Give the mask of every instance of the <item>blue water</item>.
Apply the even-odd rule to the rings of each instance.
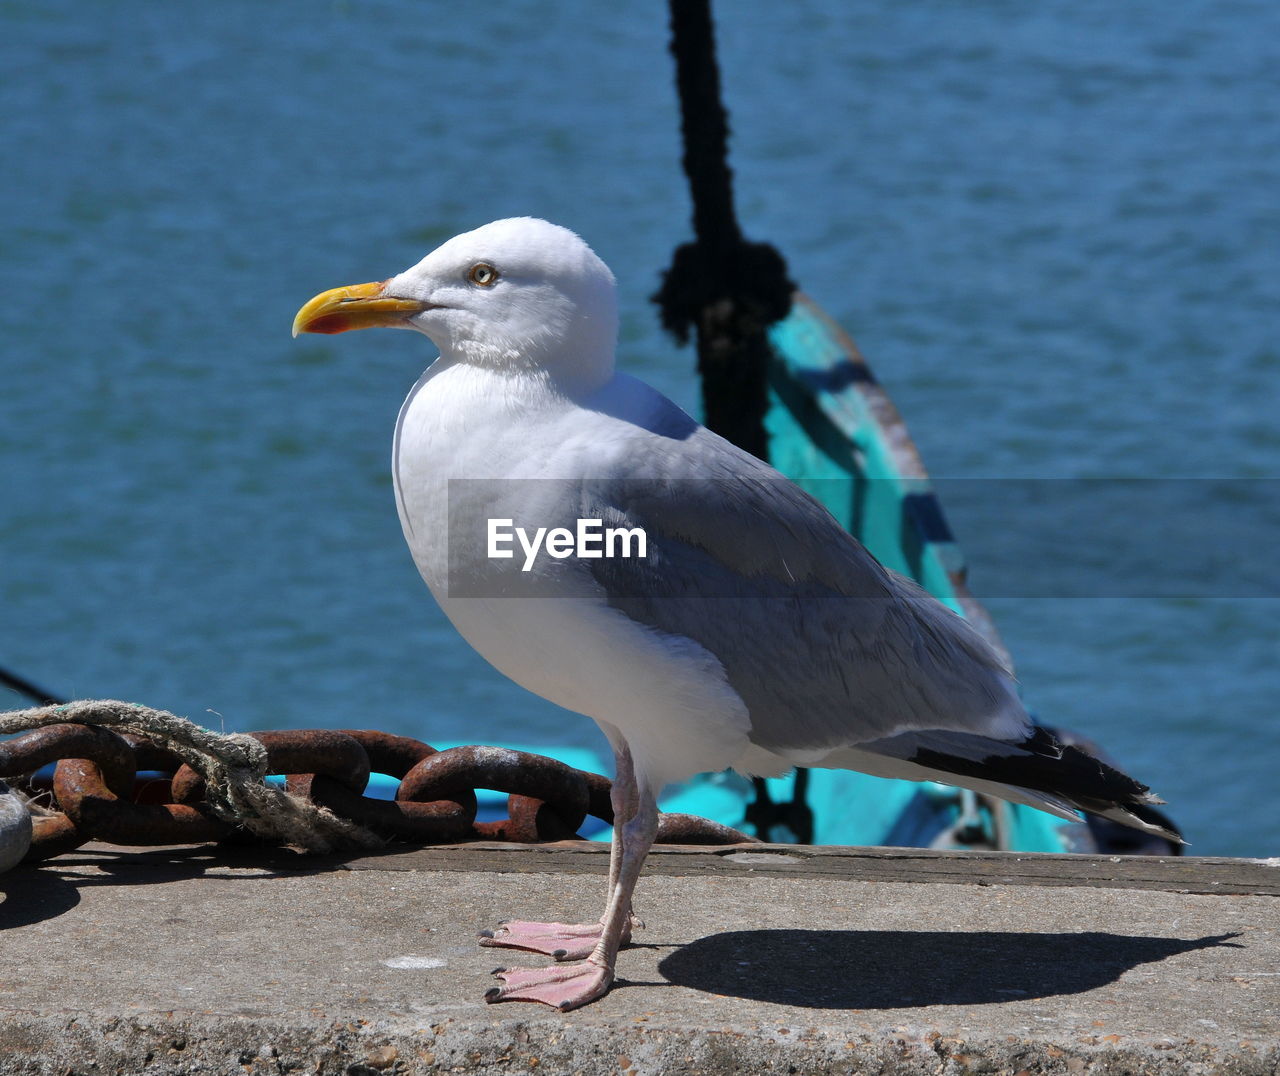
[[[290,340],[288,326],[299,303],[327,286],[390,276],[453,233],[515,212],[546,216],[580,230],[617,272],[623,296],[622,364],[692,408],[692,356],[660,335],[647,297],[688,226],[664,19],[655,3],[450,5],[399,2],[162,4],[8,0],[0,6],[0,127],[3,131],[0,336],[0,662],[67,695],[132,698],[226,728],[369,725],[444,740],[600,743],[595,729],[502,681],[451,632],[421,584],[400,539],[388,474],[390,432],[401,397],[431,356],[425,340],[401,332]],[[1279,474],[1280,8],[1263,0],[1209,2],[749,2],[720,3],[721,47],[741,217],[749,234],[778,244],[801,285],[852,332],[900,406],[933,473],[949,477],[1265,477]],[[990,603],[1040,716],[1088,732],[1164,795],[1200,853],[1274,855],[1280,847],[1277,600],[1001,598]],[[975,591],[983,595],[983,548],[969,547]]]

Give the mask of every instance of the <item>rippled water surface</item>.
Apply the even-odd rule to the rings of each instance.
[[[390,433],[400,398],[432,355],[427,341],[404,332],[290,340],[288,326],[299,303],[326,286],[390,276],[450,235],[499,216],[532,212],[581,231],[619,275],[624,311],[622,364],[693,408],[692,356],[660,335],[647,297],[688,226],[665,24],[655,3],[435,5],[409,2],[172,4],[10,0],[0,5],[0,118],[4,143],[0,326],[0,662],[68,695],[133,698],[229,728],[365,724],[442,739],[598,744],[595,729],[502,681],[451,632],[418,579],[398,531],[388,473]],[[952,478],[1262,478],[1279,474],[1277,317],[1280,294],[1280,7],[1257,0],[1206,2],[739,3],[720,4],[720,32],[740,213],[750,235],[777,243],[802,286],[852,331],[905,414],[932,472]],[[1088,732],[1164,794],[1200,853],[1275,855],[1279,844],[1276,596],[1218,598],[998,598],[990,602],[1041,717]],[[1161,521],[1118,509],[1106,517],[1117,535],[1149,529],[1149,558],[1161,562]],[[984,545],[968,544],[975,589],[983,594]]]

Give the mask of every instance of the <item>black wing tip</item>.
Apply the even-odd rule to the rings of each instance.
[[[1188,843],[1174,822],[1164,813],[1144,804],[1128,807],[1114,807],[1102,812],[1093,812],[1087,820],[1095,835],[1102,834],[1103,850],[1116,850],[1126,854],[1161,855],[1165,854],[1180,855]],[[1167,850],[1143,844],[1137,834],[1145,834],[1149,838],[1157,838],[1169,846]],[[1128,839],[1113,831],[1107,833],[1107,827],[1113,825],[1125,827],[1125,831],[1134,835]],[[1117,843],[1126,847],[1115,848]]]
[[[909,761],[938,770],[1044,793],[1090,814],[1099,815],[1143,831],[1155,833],[1179,844],[1186,843],[1169,820],[1151,807],[1165,803],[1150,788],[1079,745],[1061,740],[1051,727],[1036,725],[1023,741],[991,745],[999,748],[978,759],[960,757],[935,748],[921,747]],[[1159,820],[1143,818],[1146,813],[1159,816]]]

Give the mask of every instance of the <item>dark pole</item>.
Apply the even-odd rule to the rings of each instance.
[[[13,690],[25,696],[40,706],[51,705],[59,705],[67,701],[48,692],[12,672],[0,667],[0,684]]]
[[[793,290],[782,255],[770,245],[746,241],[735,215],[731,170],[728,163],[728,117],[721,100],[710,0],[670,0],[672,43],[682,123],[683,161],[692,196],[694,241],[680,246],[653,299],[660,307],[663,326],[682,343],[687,342],[691,329],[695,330],[706,426],[763,460],[769,458],[764,419],[768,407],[767,374],[770,355],[765,329],[788,313]]]
[[[729,123],[722,100],[710,0],[670,0],[671,42],[681,114],[684,168],[691,190],[694,241],[679,246],[653,300],[659,305],[663,326],[683,345],[695,329],[705,422],[709,428],[762,460],[768,460],[768,440],[764,422],[768,406],[768,369],[771,355],[765,329],[788,314],[794,290],[783,257],[771,244],[747,242],[736,218],[728,153]],[[791,803],[774,804],[763,779],[755,778],[756,801],[747,807],[746,819],[766,840],[774,825],[785,825],[800,843],[809,843],[814,831],[813,815],[805,800],[807,772],[798,769]]]

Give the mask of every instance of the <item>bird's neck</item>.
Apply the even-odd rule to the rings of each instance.
[[[501,386],[518,395],[528,393],[527,400],[556,398],[578,402],[592,395],[614,378],[615,368],[612,344],[604,351],[563,346],[499,348],[489,344],[479,345],[472,341],[461,341],[441,353],[441,367],[461,366],[484,372],[494,386]]]

